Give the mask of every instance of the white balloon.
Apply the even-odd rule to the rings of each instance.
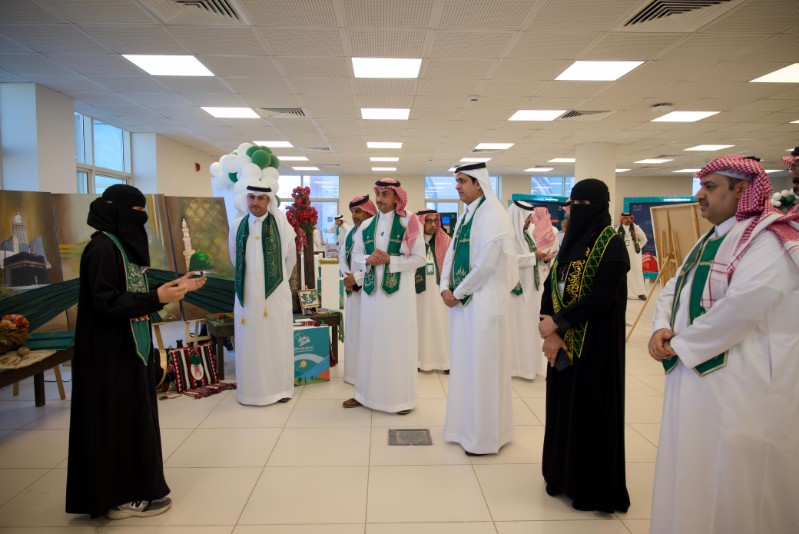
[[[261,175],[261,169],[255,164],[251,163],[247,163],[242,169],[240,173],[244,179],[258,179]]]
[[[211,184],[213,189],[220,192],[225,190],[229,188],[232,183],[229,179],[227,175],[221,174],[223,175],[216,176],[211,178]]]
[[[277,181],[279,177],[279,171],[273,167],[266,167],[266,168],[262,170],[262,175],[266,178],[273,179]]]
[[[209,167],[209,171],[211,175],[211,176],[216,177],[220,176],[223,172],[223,170],[221,164],[217,161],[218,162],[213,162]]]
[[[246,192],[247,184],[249,186],[250,180],[242,178],[235,183],[233,189],[235,194],[238,195]]]
[[[248,196],[245,194],[239,194],[234,197],[233,202],[234,206],[238,212],[238,216],[243,216],[248,211],[246,197]]]
[[[251,147],[254,146],[250,143],[244,142],[237,147],[237,151],[239,155],[243,155],[242,154],[246,155],[246,151]]]
[[[250,163],[251,163],[251,158],[245,154],[239,154],[236,158],[236,169],[237,171],[241,171],[244,167],[246,165]]]
[[[265,186],[271,189],[276,194],[279,188],[279,185],[277,180],[272,178],[264,178],[263,182]]]
[[[222,168],[223,172],[227,173],[236,172],[238,169],[236,165],[236,160],[237,156],[230,154],[221,157],[219,162]]]

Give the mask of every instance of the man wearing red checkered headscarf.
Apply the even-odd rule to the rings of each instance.
[[[424,210],[417,213],[419,224],[423,229],[426,251],[426,265],[416,270],[415,285],[417,296],[417,309],[419,344],[419,358],[418,367],[420,371],[430,371],[439,370],[449,374],[448,308],[441,302],[439,288],[443,264],[451,239],[441,226],[441,215],[434,210]]]
[[[339,266],[343,276],[343,281],[347,295],[346,302],[346,313],[344,351],[344,365],[343,380],[348,383],[354,385],[356,379],[358,355],[358,328],[360,317],[361,287],[363,283],[363,272],[357,270],[352,267],[352,251],[354,244],[354,236],[361,223],[377,213],[377,209],[367,194],[353,198],[349,205],[354,225],[348,228],[342,240],[342,244],[339,254]]]
[[[796,214],[784,214],[770,204],[771,183],[758,161],[738,155],[714,159],[697,174],[702,184],[696,195],[701,215],[716,226],[691,249],[678,273],[665,287],[657,304],[649,352],[667,371],[663,416],[656,470],[651,523],[652,534],[755,532],[793,532],[799,524],[799,357],[799,337],[794,319],[799,305],[799,227]]]
[[[416,406],[417,389],[418,339],[414,282],[415,270],[425,264],[424,241],[419,238],[419,222],[414,214],[405,211],[407,196],[399,181],[386,178],[377,181],[374,188],[378,213],[362,223],[355,235],[352,253],[352,270],[362,272],[361,305],[358,332],[358,358],[354,397],[344,402],[344,407],[350,408],[362,405],[372,409],[405,415]]]
[[[799,147],[795,147],[789,156],[784,156],[781,160],[783,164],[789,172],[792,180],[793,187],[793,191],[795,194],[799,194]]]

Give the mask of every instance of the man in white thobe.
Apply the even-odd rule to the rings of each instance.
[[[231,257],[235,270],[234,330],[236,343],[235,358],[238,402],[247,405],[267,405],[277,402],[288,402],[293,395],[294,383],[294,359],[292,303],[289,278],[296,261],[295,232],[282,212],[278,209],[274,193],[276,189],[257,179],[246,188],[246,201],[249,213],[235,220],[230,230],[229,245]]]
[[[336,242],[339,247],[339,251],[343,247],[347,234],[352,227],[344,221],[344,217],[342,213],[334,217],[334,226],[332,232],[336,237]]]
[[[352,268],[352,252],[355,240],[355,232],[363,221],[375,215],[378,211],[373,202],[369,199],[369,195],[357,196],[350,202],[349,206],[355,226],[348,229],[339,252],[339,266],[344,278],[344,285],[347,292],[344,347],[344,363],[343,380],[348,383],[354,385],[356,379],[358,360],[358,350],[360,315],[361,289],[363,284],[363,272]]]
[[[416,213],[420,224],[423,228],[426,252],[426,264],[417,270],[415,284],[417,296],[417,310],[419,341],[419,358],[418,367],[420,371],[430,371],[439,370],[449,375],[449,366],[448,309],[441,301],[439,290],[444,259],[451,240],[441,226],[440,214],[434,210],[424,210]]]
[[[533,220],[533,205],[520,201],[513,201],[508,210],[515,236],[519,273],[519,281],[511,291],[509,312],[513,322],[513,334],[511,338],[510,368],[511,376],[534,380],[539,372],[543,370],[542,341],[538,329],[542,285],[544,278],[540,271],[539,265],[554,258],[555,252],[548,253],[538,250],[533,239],[530,226]]]
[[[375,191],[378,214],[363,222],[356,233],[352,257],[353,267],[363,272],[358,348],[358,365],[354,397],[344,402],[346,408],[362,405],[372,409],[406,415],[416,406],[417,390],[418,337],[416,315],[416,297],[414,289],[414,277],[416,269],[425,264],[424,245],[418,221],[414,214],[406,212],[407,196],[397,180],[386,178],[376,182]]]
[[[650,534],[737,534],[799,532],[799,339],[795,319],[799,303],[799,227],[768,203],[772,187],[760,163],[740,156],[726,156],[714,160],[697,173],[702,185],[696,195],[701,215],[716,226],[691,249],[676,277],[667,283],[657,304],[648,352],[667,369],[664,408],[656,468]]]
[[[508,310],[511,290],[519,279],[514,233],[507,212],[493,193],[485,163],[461,166],[455,170],[456,189],[467,208],[458,222],[442,270],[440,292],[445,304],[450,308],[450,373],[444,440],[460,443],[467,455],[494,454],[514,437],[509,357],[511,346],[512,325]]]
[[[631,213],[622,212],[620,218],[620,224],[617,230],[620,236],[624,240],[630,260],[630,269],[627,275],[627,291],[628,299],[636,299],[646,300],[642,264],[642,251],[644,246],[648,240],[643,230],[638,225],[634,223],[634,219]]]

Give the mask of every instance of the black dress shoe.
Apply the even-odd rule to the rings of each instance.
[[[638,299],[641,300],[646,300],[646,297],[643,295],[638,295]]]
[[[291,399],[291,397],[287,397],[279,400],[276,402],[282,403],[286,403],[290,401]]]
[[[560,494],[562,494],[561,493],[560,489],[553,485],[554,484],[547,483],[545,488],[546,492],[549,496],[556,496]]]
[[[445,371],[444,369],[443,374],[448,375],[450,374],[450,370],[448,369],[446,370]]]
[[[411,411],[411,409],[406,409],[404,410],[403,410],[396,412],[398,416],[399,415],[406,415],[410,413]]]
[[[467,450],[464,450],[465,454],[468,456],[485,456],[489,454],[490,453],[474,453]]]

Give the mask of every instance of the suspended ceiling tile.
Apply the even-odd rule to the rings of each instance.
[[[731,88],[713,95],[714,98],[739,98],[752,99],[756,101],[762,99],[771,97],[785,91],[785,84],[771,83],[743,83],[736,84]]]
[[[354,108],[346,107],[348,108],[316,108],[309,106],[304,107],[308,110],[305,112],[315,119],[345,119],[356,120],[360,118],[360,113]]]
[[[158,92],[154,93],[133,93],[125,94],[126,98],[138,104],[154,108],[164,106],[172,108],[177,107],[191,106],[192,105],[179,95],[172,93],[163,93]]]
[[[336,27],[335,1],[331,0],[271,0],[267,2],[260,0],[239,0],[252,22],[257,26],[278,27],[310,26],[315,27]]]
[[[744,3],[738,7],[731,10],[703,28],[702,31],[724,33],[732,35],[740,35],[759,32],[766,33],[779,33],[799,24],[799,13],[797,13],[796,4],[793,0],[758,0],[753,2]]]
[[[623,77],[624,82],[652,82],[671,83],[688,79],[695,76],[716,64],[714,61],[670,61],[654,60],[652,61],[647,61]]]
[[[482,87],[481,93],[505,97],[519,96],[530,97],[536,94],[537,92],[548,81],[534,81],[528,80],[512,82],[512,83],[507,80],[492,80],[485,81]]]
[[[535,7],[537,3],[526,0],[493,0],[489,2],[482,0],[446,0],[443,6],[443,10],[438,27],[447,29],[500,30],[520,30],[528,15]]]
[[[413,104],[414,97],[410,95],[359,95],[356,99],[357,107],[366,108],[393,108],[410,109]]]
[[[598,2],[594,0],[570,0],[566,2],[559,0],[548,0],[534,20],[535,26],[555,31],[562,30],[575,31],[579,30],[594,31],[605,31],[621,21],[630,10],[641,4],[641,0],[615,0],[611,2]]]
[[[346,29],[349,40],[350,52],[353,57],[388,57],[411,58],[423,58],[426,38],[430,32],[422,30],[401,30],[385,29],[377,30],[361,28]]]
[[[466,96],[477,93],[477,90],[482,83],[478,80],[460,80],[456,79],[450,80],[431,80],[423,79],[419,80],[418,91],[418,95],[449,96],[457,100],[460,96]]]
[[[456,31],[444,30],[436,32],[430,57],[437,58],[461,58],[465,59],[482,58],[500,58],[515,34],[508,32],[467,31]]]
[[[765,42],[736,57],[736,61],[749,62],[765,62],[769,63],[780,62],[784,62],[786,66],[795,62],[799,57],[799,45],[786,46],[791,40],[796,41],[796,38],[789,37],[785,35],[778,35]]]
[[[611,86],[608,82],[600,82],[554,81],[546,84],[536,93],[536,96],[547,97],[555,97],[559,96],[568,97],[591,97]]]
[[[161,84],[169,89],[179,93],[205,93],[226,94],[231,92],[218,77],[171,76],[160,76],[158,79]]]
[[[22,26],[0,25],[0,34],[5,36],[37,52],[46,53],[50,52],[73,53],[79,54],[84,53],[109,53],[109,49],[88,37],[74,25],[68,24],[58,24],[56,25],[28,25]]]
[[[97,1],[75,0],[36,0],[41,6],[71,22],[78,24],[125,24],[158,23],[157,19],[146,11],[139,3],[131,0]]]
[[[207,27],[199,28],[195,26],[169,26],[170,31],[193,53],[200,55],[256,55],[263,54],[264,50],[257,38],[255,29],[251,28],[231,27]]]
[[[76,75],[68,76],[56,76],[36,74],[32,74],[27,76],[28,81],[39,84],[59,92],[104,92],[106,88],[85,77]]]
[[[508,58],[519,59],[563,59],[572,60],[578,57],[580,53],[600,37],[602,33],[592,32],[576,32],[572,31],[556,32],[547,29],[542,31],[537,26],[535,30],[524,32],[508,54]]]
[[[583,60],[645,60],[655,57],[664,49],[674,45],[685,38],[686,34],[678,33],[611,32],[598,40],[578,57]]]
[[[152,93],[159,92],[166,93],[171,91],[159,83],[156,78],[148,75],[138,76],[122,76],[94,75],[90,78],[97,83],[110,90],[119,93]]]
[[[313,95],[325,94],[338,95],[347,95],[354,94],[353,89],[353,81],[348,78],[333,78],[311,77],[297,77],[292,76],[289,82],[297,95],[304,95],[308,94]]]
[[[114,53],[100,54],[55,54],[46,54],[51,60],[63,66],[81,74],[90,75],[96,74],[101,75],[105,74],[112,75],[143,75],[144,71],[119,55]]]
[[[363,95],[415,95],[418,83],[417,79],[355,79],[352,83],[354,94]]]
[[[187,54],[191,51],[170,34],[164,26],[152,25],[145,25],[125,26],[113,25],[111,26],[81,26],[81,30],[85,32],[93,39],[101,43],[109,49],[121,54]]]
[[[225,56],[207,55],[197,57],[214,75],[221,77],[237,77],[266,76],[279,77],[280,73],[275,67],[270,58],[266,56],[240,55]]]
[[[314,57],[276,57],[274,60],[285,74],[288,78],[299,77],[318,77],[345,78],[350,76],[351,70],[351,63],[348,59],[341,57],[332,57],[328,58]]]
[[[126,106],[131,105],[132,102],[123,97],[110,92],[70,92],[66,94],[75,100],[88,105],[95,106]]]
[[[26,80],[5,71],[0,70],[0,83],[14,83],[25,82]]]
[[[180,94],[186,101],[200,107],[243,107],[245,104],[237,94],[225,94],[203,93],[197,93],[181,91]]]
[[[420,77],[426,79],[450,79],[457,78],[480,79],[485,79],[497,60],[489,59],[484,60],[478,59],[430,59],[423,61],[420,73]]]
[[[271,94],[289,94],[292,92],[284,79],[278,76],[248,76],[244,77],[225,77],[221,80],[234,91],[241,94],[248,93],[255,93],[260,92],[267,96]]]
[[[288,94],[280,94],[265,92],[257,93],[238,93],[238,95],[246,105],[256,108],[302,108],[302,104],[296,96]]]
[[[0,3],[0,21],[10,24],[53,24],[66,22],[64,18],[60,17],[49,11],[29,1],[4,1]]]
[[[498,61],[498,65],[492,76],[493,79],[525,81],[552,81],[561,73],[571,65],[571,61],[559,60],[510,60],[506,59]]]
[[[270,53],[277,56],[344,56],[341,38],[339,29],[297,28],[259,28],[258,30]]]
[[[657,56],[660,60],[707,61],[724,61],[741,54],[759,44],[769,35],[747,33],[743,34],[723,34],[701,33],[688,36],[679,44]]]
[[[110,114],[124,119],[128,118],[149,117],[158,116],[157,114],[150,110],[141,106],[113,106],[97,105],[96,108]]]

